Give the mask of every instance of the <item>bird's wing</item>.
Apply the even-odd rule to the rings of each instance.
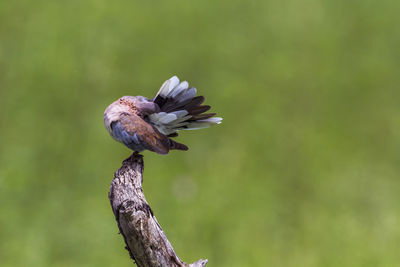
[[[190,130],[204,128],[208,127],[212,125],[221,123],[222,119],[217,117],[211,118],[217,114],[213,113],[203,114],[211,108],[207,105],[201,105],[205,99],[203,96],[196,96],[197,91],[195,87],[190,87],[187,81],[180,82],[175,75],[163,84],[153,100],[160,108],[160,112],[151,114],[148,116],[150,124],[152,124],[162,133],[169,136],[177,136],[177,130]]]
[[[143,149],[147,149],[161,154],[168,154],[170,147],[170,142],[167,136],[161,133],[137,115],[130,114],[124,113],[126,114],[122,114],[120,120],[115,123],[112,127],[114,137],[129,147],[143,147]]]

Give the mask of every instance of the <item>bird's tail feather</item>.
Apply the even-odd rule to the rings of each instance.
[[[163,84],[153,101],[160,107],[161,112],[152,114],[149,117],[150,121],[157,127],[159,131],[167,135],[176,136],[176,132],[179,130],[191,130],[209,127],[211,125],[221,123],[222,119],[223,118],[215,117],[216,113],[204,113],[211,108],[209,105],[202,105],[205,99],[204,96],[196,96],[196,90],[194,87],[190,87],[187,81],[179,82],[178,78],[174,76]]]
[[[185,145],[177,142],[171,139],[169,139],[170,141],[170,149],[175,150],[182,150],[187,151],[188,149],[189,148]]]

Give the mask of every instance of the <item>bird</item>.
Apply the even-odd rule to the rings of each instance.
[[[221,123],[222,117],[214,117],[217,113],[206,113],[211,107],[208,105],[202,105],[205,99],[204,96],[196,96],[197,92],[196,88],[190,87],[187,81],[180,82],[178,76],[174,76],[163,83],[155,97],[151,99],[141,96],[124,96],[116,100],[106,108],[103,117],[105,127],[112,138],[121,143],[136,153],[148,150],[163,155],[168,154],[170,150],[180,150],[184,151],[189,150],[187,146],[170,138],[177,137],[180,130],[193,130],[210,127],[210,126]]]

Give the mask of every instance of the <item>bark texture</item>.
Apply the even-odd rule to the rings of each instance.
[[[115,172],[111,185],[109,196],[111,204],[120,232],[124,238],[126,245],[126,249],[128,250],[131,257],[139,267],[180,266],[198,267],[206,265],[207,260],[200,260],[192,264],[187,264],[181,261],[174,251],[172,246],[169,242],[146,200],[142,189],[143,175],[143,157],[135,152],[133,155],[124,161],[122,167]]]

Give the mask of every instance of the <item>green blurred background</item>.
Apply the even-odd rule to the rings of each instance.
[[[164,81],[175,74],[196,86],[216,112],[224,118],[223,124],[206,130],[182,132],[178,140],[190,146],[189,152],[173,152],[166,156],[145,152],[144,191],[159,221],[179,256],[186,262],[208,257],[210,266],[364,266],[400,266],[400,108],[399,104],[400,60],[400,3],[396,1],[300,0],[144,1],[128,0],[50,1],[4,0],[0,5],[0,266],[132,266],[109,205],[107,194],[113,173],[131,152],[110,138],[103,125],[103,110],[113,101],[123,95],[153,96]]]

